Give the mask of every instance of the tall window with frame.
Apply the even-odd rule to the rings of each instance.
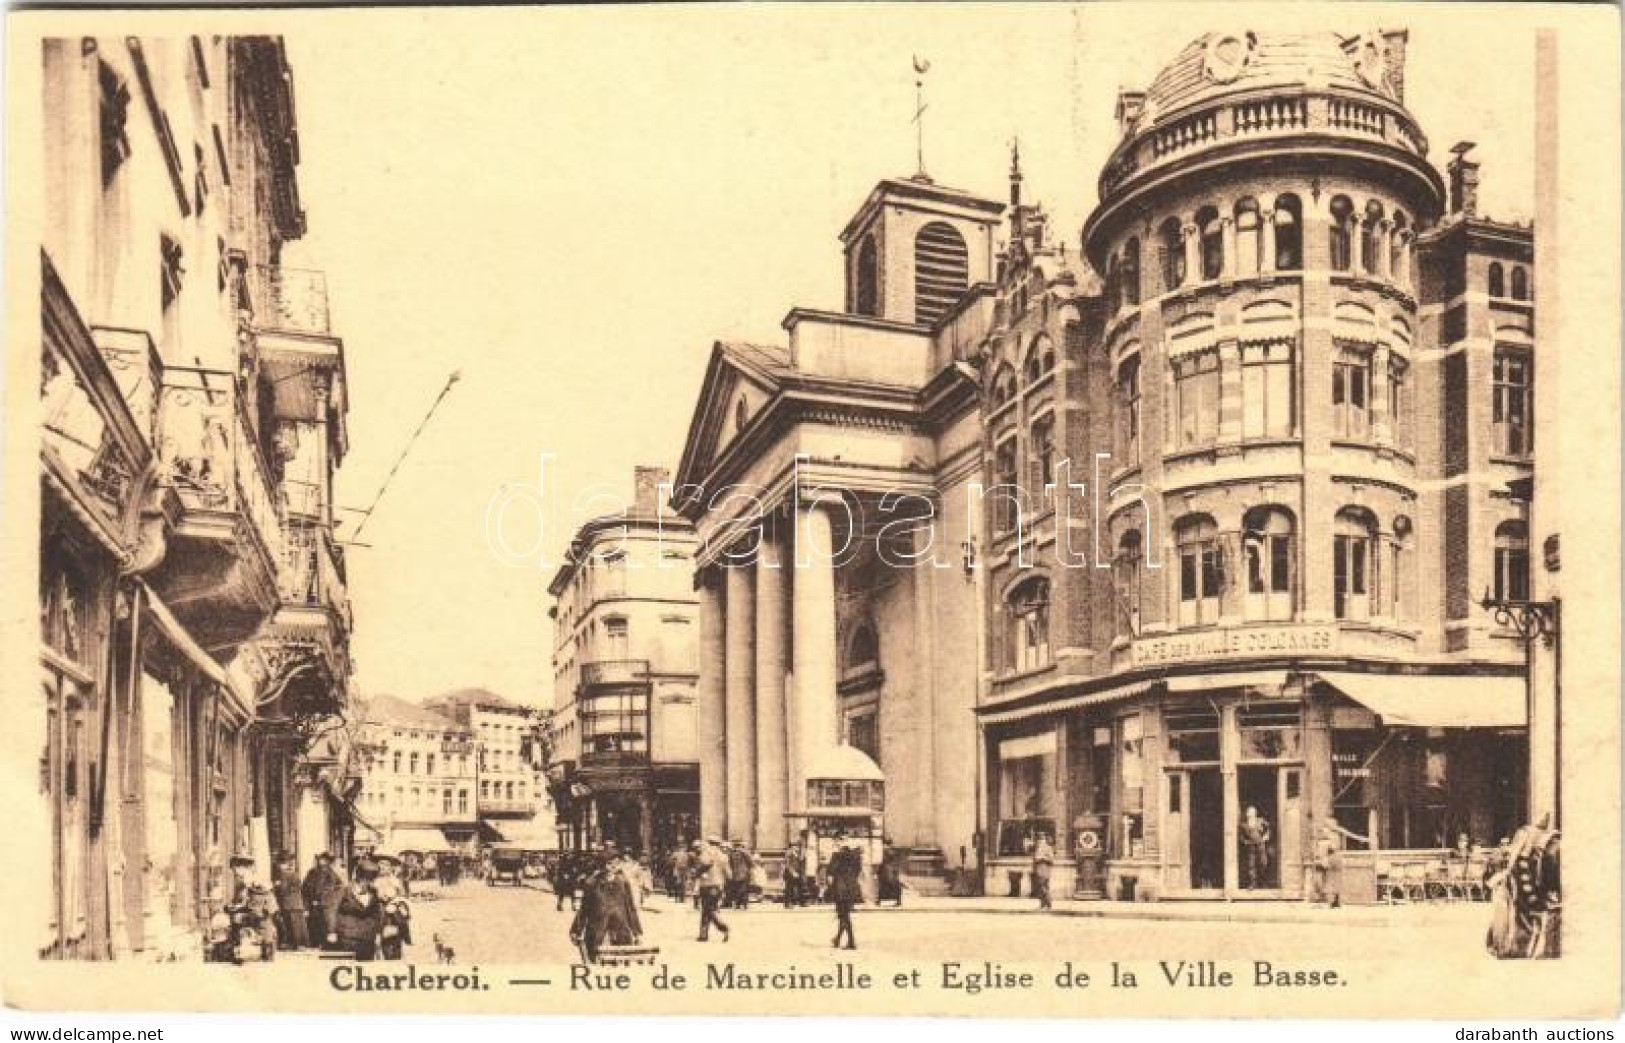
[[[1498,600],[1524,601],[1530,598],[1530,565],[1526,524],[1521,521],[1504,521],[1496,527],[1494,538],[1494,597]]]
[[[606,658],[618,660],[627,658],[629,654],[629,621],[623,617],[607,617],[604,621],[604,629],[606,645]]]
[[[1271,506],[1252,509],[1244,518],[1242,543],[1246,574],[1245,615],[1248,620],[1284,621],[1293,619],[1295,606],[1294,562],[1295,552],[1295,529],[1293,516],[1285,508]]]
[[[1179,563],[1178,582],[1178,622],[1181,627],[1212,625],[1218,621],[1220,592],[1223,578],[1221,547],[1215,523],[1209,515],[1194,515],[1181,520],[1175,527],[1175,538]]]
[[[1353,229],[1355,222],[1353,215],[1353,204],[1347,196],[1339,195],[1331,200],[1329,208],[1330,223],[1329,232],[1330,262],[1333,269],[1339,271],[1349,271],[1352,267],[1353,256],[1352,243]]]
[[[1031,457],[1031,496],[1048,499],[1050,494],[1046,489],[1055,482],[1055,441],[1054,436],[1055,416],[1053,412],[1048,412],[1032,422],[1029,441]]]
[[[1014,857],[1030,855],[1040,832],[1055,840],[1057,801],[1059,787],[1057,761],[1058,745],[1052,729],[1034,734],[1004,739],[997,746],[998,789],[997,804],[998,821],[996,851],[999,856]]]
[[[1293,434],[1295,412],[1294,389],[1294,358],[1293,343],[1289,340],[1267,341],[1241,344],[1243,407],[1242,434],[1244,438],[1283,437]]]
[[[1116,635],[1123,637],[1135,637],[1140,633],[1142,601],[1141,572],[1143,557],[1143,539],[1138,529],[1129,529],[1120,537],[1113,563],[1114,592],[1117,604],[1116,621]]]
[[[1012,432],[996,444],[992,466],[994,487],[988,491],[993,517],[993,529],[996,534],[1008,533],[1016,529],[1020,491],[1017,486],[1018,476],[1017,441]]]
[[[1262,255],[1262,223],[1259,205],[1255,198],[1248,196],[1238,201],[1234,208],[1236,275],[1243,276],[1255,274],[1260,270]]]
[[[1217,439],[1220,387],[1218,354],[1216,350],[1204,350],[1177,357],[1173,362],[1177,408],[1177,444],[1181,447],[1209,445]]]
[[[1124,359],[1119,367],[1117,385],[1118,427],[1117,444],[1123,466],[1134,466],[1140,462],[1141,408],[1141,360],[1139,354],[1133,354]]]
[[[1011,667],[1017,671],[1033,670],[1048,665],[1050,661],[1050,584],[1046,578],[1032,577],[1019,584],[1011,593],[1008,602],[1011,624]]]
[[[1498,348],[1494,356],[1492,378],[1492,397],[1493,450],[1497,455],[1524,456],[1532,452],[1532,368],[1528,354],[1514,349]]]
[[[1186,275],[1185,256],[1181,223],[1177,217],[1169,217],[1159,225],[1157,234],[1159,267],[1163,292],[1171,291],[1184,283]]]
[[[1210,205],[1197,211],[1196,222],[1200,239],[1200,258],[1203,280],[1218,279],[1223,272],[1224,251],[1223,246],[1223,227],[1218,210]]]
[[[1487,288],[1489,296],[1498,298],[1505,296],[1505,279],[1503,266],[1498,262],[1491,262],[1488,268],[1487,277]]]
[[[1332,380],[1332,399],[1334,432],[1339,438],[1362,439],[1369,435],[1370,425],[1371,354],[1368,349],[1355,345],[1339,344],[1333,361]]]
[[[1275,269],[1283,271],[1299,270],[1302,266],[1302,207],[1299,198],[1292,194],[1284,194],[1276,197],[1273,216],[1275,249]]]
[[[1371,616],[1375,590],[1375,520],[1368,512],[1358,508],[1345,508],[1336,515],[1334,534],[1334,613],[1338,619],[1363,620]]]

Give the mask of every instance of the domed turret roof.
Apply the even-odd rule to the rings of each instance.
[[[1142,129],[1176,111],[1234,93],[1302,84],[1361,92],[1393,102],[1402,100],[1402,54],[1393,53],[1394,39],[1403,40],[1403,34],[1368,33],[1357,37],[1345,37],[1329,32],[1295,34],[1241,29],[1208,33],[1192,41],[1156,77],[1147,92],[1138,126]]]

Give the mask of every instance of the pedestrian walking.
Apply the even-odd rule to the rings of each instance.
[[[358,859],[350,885],[329,893],[326,909],[326,919],[330,927],[326,942],[332,947],[351,951],[357,961],[371,961],[377,958],[379,940],[384,926],[384,911],[372,884],[378,870],[378,865],[369,858]]]
[[[404,946],[412,943],[410,926],[409,885],[401,867],[393,861],[386,861],[381,865],[379,873],[373,882],[373,889],[383,910],[383,919],[380,934],[379,955],[386,960],[398,960],[402,958]]]
[[[1032,875],[1034,892],[1039,899],[1039,909],[1052,909],[1050,884],[1055,856],[1053,847],[1047,833],[1039,833],[1034,846]]]
[[[800,839],[791,842],[785,853],[783,874],[784,894],[784,905],[788,908],[803,904],[804,872],[805,858]]]
[[[341,889],[343,885],[333,867],[333,858],[328,852],[320,852],[316,857],[301,886],[301,892],[308,919],[308,936],[313,945],[322,946],[330,933],[326,913],[329,898],[332,893]]]
[[[902,869],[904,857],[903,852],[892,844],[891,838],[885,838],[881,864],[877,872],[877,906],[881,903],[892,900],[899,909],[902,904]]]
[[[698,887],[698,898],[701,916],[698,940],[704,942],[708,940],[710,927],[714,925],[722,933],[724,942],[729,940],[730,930],[717,915],[717,909],[729,880],[729,867],[727,855],[722,847],[722,842],[717,837],[710,837],[702,847],[697,861]]]
[[[669,856],[668,867],[668,884],[670,897],[674,902],[682,903],[686,897],[693,861],[689,849],[679,845]]]
[[[856,946],[851,913],[862,898],[861,878],[863,863],[858,841],[854,839],[846,839],[831,857],[829,867],[831,896],[836,910],[837,930],[831,947],[841,948],[842,937],[846,939],[845,949],[855,950]]]
[[[730,842],[727,855],[729,880],[728,907],[733,909],[744,910],[748,908],[750,887],[754,860],[751,854],[741,841],[735,839]]]
[[[279,909],[279,942],[283,949],[303,949],[310,945],[308,914],[295,858],[291,853],[284,852],[277,864],[273,886]]]
[[[1257,807],[1249,805],[1245,809],[1238,833],[1241,849],[1246,889],[1257,889],[1263,887],[1268,870],[1271,833],[1269,822],[1258,814]]]

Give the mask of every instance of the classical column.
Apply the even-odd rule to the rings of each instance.
[[[1391,222],[1386,219],[1376,221],[1375,247],[1376,251],[1376,274],[1385,281],[1392,278],[1390,248]]]
[[[1221,227],[1222,259],[1221,276],[1227,278],[1234,278],[1241,274],[1237,270],[1238,263],[1237,256],[1236,230],[1233,216],[1227,215],[1220,219]]]
[[[793,582],[793,634],[792,651],[794,676],[792,732],[795,740],[789,783],[791,808],[805,808],[808,761],[815,751],[837,744],[837,669],[832,527],[826,509],[814,504],[797,508],[795,572]]]
[[[700,825],[702,833],[708,835],[725,831],[726,812],[726,774],[724,764],[725,738],[725,633],[724,602],[720,579],[713,570],[705,570],[700,577],[700,658],[697,697],[698,707],[697,733],[700,780]]]
[[[1202,266],[1201,247],[1201,228],[1194,223],[1183,226],[1186,267],[1186,284],[1203,281],[1204,275]]]
[[[754,845],[757,850],[781,850],[787,840],[785,827],[787,764],[785,696],[786,676],[786,577],[781,542],[764,532],[755,567],[755,696],[756,750],[755,779],[757,799]]]
[[[1259,234],[1260,238],[1260,273],[1272,273],[1276,267],[1276,243],[1275,210],[1264,210],[1260,216]]]
[[[754,565],[747,562],[725,568],[726,582],[726,663],[724,677],[726,717],[725,725],[726,771],[726,839],[748,839],[754,824],[756,797],[755,789],[754,638]]]

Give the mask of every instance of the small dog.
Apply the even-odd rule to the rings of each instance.
[[[433,938],[437,962],[441,964],[453,964],[455,960],[455,949],[445,941],[440,934],[434,933]]]

